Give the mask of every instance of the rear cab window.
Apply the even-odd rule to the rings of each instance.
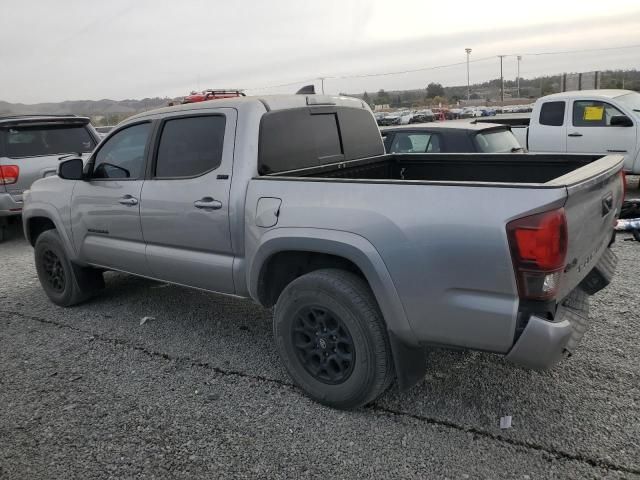
[[[564,123],[566,105],[565,101],[544,102],[541,108],[539,122],[541,125],[552,126],[562,126]]]
[[[499,130],[493,130],[477,133],[475,136],[475,141],[479,151],[483,153],[509,153],[518,152],[523,150],[517,139],[509,129],[501,129]]]
[[[261,175],[326,165],[340,162],[381,155],[385,153],[380,132],[372,113],[366,109],[337,106],[316,106],[272,111],[263,115],[260,125],[258,172]]]
[[[96,147],[96,143],[85,125],[51,125],[41,126],[14,126],[1,129],[0,133],[4,147],[4,155],[11,158],[32,157],[38,156],[57,155],[68,153],[89,153]]]

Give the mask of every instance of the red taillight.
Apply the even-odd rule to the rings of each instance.
[[[16,165],[0,165],[0,185],[5,185],[17,183],[19,175],[19,167]]]
[[[558,291],[567,253],[567,222],[563,208],[514,220],[507,225],[507,232],[520,296],[524,298],[545,300],[554,298]]]

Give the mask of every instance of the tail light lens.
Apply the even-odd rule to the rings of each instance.
[[[5,185],[14,184],[18,181],[19,173],[19,167],[16,165],[0,165],[0,185]]]
[[[557,294],[565,264],[567,249],[567,224],[564,209],[560,209],[520,218],[508,223],[507,232],[513,262],[516,275],[519,294],[521,298],[544,300],[553,299]]]

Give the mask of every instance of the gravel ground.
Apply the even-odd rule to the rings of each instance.
[[[493,355],[475,352],[431,351],[428,357],[429,367],[425,380],[408,392],[389,391],[374,405],[356,412],[340,412],[312,403],[294,387],[279,364],[271,338],[271,313],[251,303],[113,273],[106,274],[107,289],[90,303],[65,310],[49,303],[39,285],[33,265],[31,248],[16,231],[0,250],[0,479],[64,478],[306,478],[640,478],[640,299],[635,282],[640,272],[640,244],[619,239],[614,248],[621,261],[613,286],[592,298],[592,325],[576,355],[553,370],[541,373],[515,368]],[[499,420],[504,414],[513,416],[513,428],[500,431]],[[156,317],[140,326],[142,316]]]

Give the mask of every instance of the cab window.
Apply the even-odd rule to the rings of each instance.
[[[225,126],[225,117],[221,115],[213,115],[172,119],[167,121],[163,127],[158,150],[155,172],[155,178],[180,178],[200,176],[219,167],[222,160]]]
[[[611,117],[625,115],[615,107],[605,102],[597,101],[575,101],[573,105],[573,125],[581,127],[598,127],[611,126]]]
[[[92,179],[122,179],[133,180],[140,179],[144,176],[145,150],[151,129],[151,123],[142,123],[120,130],[109,138],[101,147],[95,157]]]

